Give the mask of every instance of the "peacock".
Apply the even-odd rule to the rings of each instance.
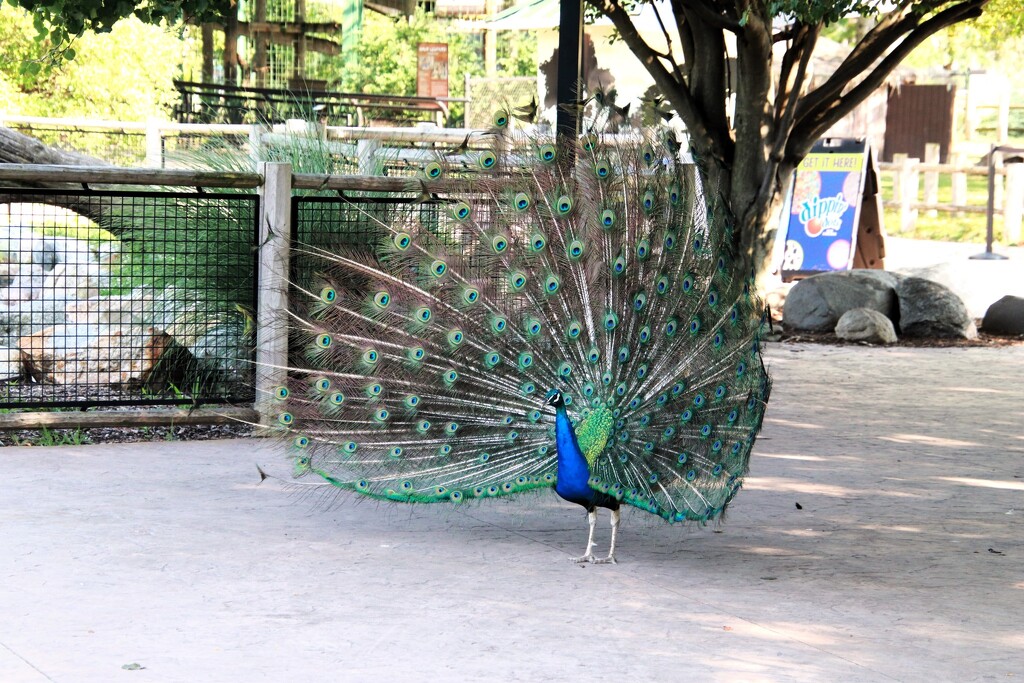
[[[353,203],[380,236],[371,249],[295,245],[295,257],[305,264],[290,317],[291,341],[301,357],[284,385],[274,389],[276,423],[294,460],[294,475],[385,501],[461,504],[545,489],[586,509],[590,529],[585,550],[574,562],[613,563],[621,509],[625,504],[672,522],[706,522],[720,517],[741,485],[771,389],[758,344],[765,312],[753,289],[752,276],[733,259],[730,212],[696,165],[681,161],[679,145],[672,131],[637,131],[613,136],[590,132],[564,143],[513,133],[508,112],[498,112],[487,148],[440,153],[419,171],[425,184],[450,179],[451,193],[387,220]],[[607,557],[594,555],[598,507],[611,510],[611,540]]]

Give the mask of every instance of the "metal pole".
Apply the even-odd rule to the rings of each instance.
[[[583,34],[582,0],[560,0],[560,14],[557,73],[557,99],[556,132],[559,141],[575,140],[578,133],[578,114],[576,103],[579,97],[579,85],[581,78]],[[566,145],[565,149],[574,150],[574,145]]]
[[[986,220],[986,251],[968,258],[975,260],[1004,260],[1008,257],[993,252],[994,231],[995,189],[995,154],[1002,149],[996,145],[991,145],[988,160],[988,196]]]

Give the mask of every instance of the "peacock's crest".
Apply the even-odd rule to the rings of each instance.
[[[493,149],[442,156],[421,168],[423,178],[461,177],[458,193],[395,221],[381,221],[364,212],[380,236],[372,256],[299,245],[300,257],[317,263],[308,281],[298,282],[299,300],[292,316],[302,364],[275,394],[280,406],[278,421],[294,451],[297,474],[313,473],[333,485],[388,500],[458,503],[556,485],[557,455],[553,414],[544,395],[558,389],[588,467],[590,489],[672,521],[710,519],[722,511],[740,486],[771,387],[759,354],[758,331],[764,315],[748,276],[733,265],[729,213],[694,165],[681,162],[674,139],[635,134],[620,136],[584,135],[572,148],[500,135]],[[495,125],[508,126],[508,113],[496,115]]]

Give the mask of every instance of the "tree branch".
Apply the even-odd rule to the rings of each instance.
[[[912,29],[899,45],[892,49],[864,79],[845,94],[819,103],[812,108],[798,113],[798,121],[793,130],[802,130],[800,135],[792,134],[787,148],[787,156],[799,157],[807,153],[815,141],[832,125],[851,111],[884,82],[893,69],[925,40],[940,30],[962,21],[980,16],[983,8],[991,0],[970,0],[947,8]]]
[[[738,20],[727,15],[725,11],[714,3],[707,0],[685,0],[685,8],[691,12],[704,23],[719,30],[725,30],[737,34],[741,32],[742,28]]]
[[[659,56],[640,35],[630,17],[617,0],[586,0],[593,6],[610,19],[624,42],[638,58],[651,75],[657,86],[663,90],[688,129],[692,142],[708,153],[721,158],[721,144],[710,132],[706,119],[686,82],[675,78],[661,62]]]
[[[806,111],[814,109],[823,102],[830,100],[841,94],[850,81],[866,70],[886,52],[900,37],[914,30],[919,24],[921,14],[912,12],[913,1],[909,0],[902,0],[894,11],[887,14],[858,42],[831,76],[820,86],[803,98],[798,111],[798,116],[802,117]],[[931,10],[945,3],[949,0],[932,0],[917,4],[918,9],[924,6]],[[903,12],[911,7],[910,13]]]

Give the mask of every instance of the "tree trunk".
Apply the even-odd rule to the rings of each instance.
[[[0,126],[0,163],[88,166],[110,166],[105,162],[83,154],[61,150],[47,145],[37,139]],[[76,212],[100,224],[109,206],[109,199],[84,195],[69,194],[44,197],[34,197],[33,201],[53,204]],[[67,183],[44,183],[26,181],[11,183],[8,187],[31,189],[64,190],[71,192],[80,192],[82,188],[81,184]],[[24,201],[23,196],[6,192],[0,187],[0,203],[10,203]]]

